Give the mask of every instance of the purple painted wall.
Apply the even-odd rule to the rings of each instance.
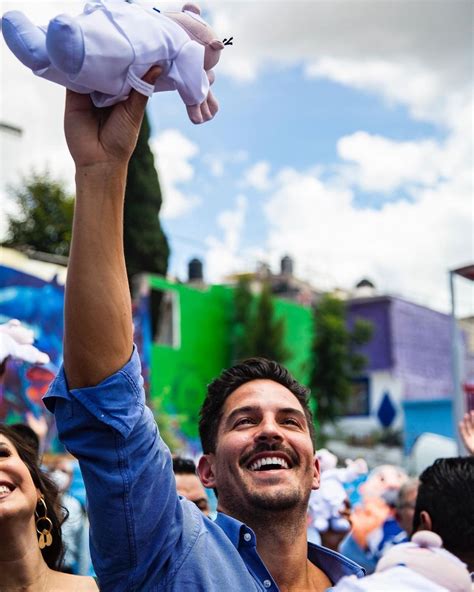
[[[415,304],[398,299],[392,299],[391,313],[392,321],[392,340],[394,355],[394,372],[403,380],[403,399],[408,400],[435,400],[448,398],[452,397],[453,387],[451,369],[451,320],[449,316]]]
[[[367,371],[385,370],[393,373],[394,377],[401,379],[403,386],[402,398],[406,400],[435,400],[450,398],[453,390],[451,372],[451,328],[449,316],[427,308],[394,297],[375,297],[353,300],[348,303],[349,325],[358,317],[371,321],[375,327],[372,341],[360,350],[369,358]]]

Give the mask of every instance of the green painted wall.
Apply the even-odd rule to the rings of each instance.
[[[177,284],[156,276],[149,276],[150,288],[173,292],[176,296],[176,301],[179,312],[179,348],[153,343],[151,354],[151,399],[158,399],[168,413],[179,416],[180,429],[185,437],[195,441],[198,437],[198,413],[205,393],[206,385],[225,368],[231,365],[232,356],[231,343],[234,288],[227,286],[209,286],[202,289],[183,284]],[[285,343],[292,355],[286,365],[299,381],[306,383],[309,371],[308,361],[312,337],[312,317],[310,309],[296,303],[280,299],[275,299],[275,311],[277,316],[285,319]]]

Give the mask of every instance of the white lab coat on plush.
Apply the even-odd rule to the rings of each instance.
[[[109,106],[127,98],[132,88],[148,96],[154,92],[177,90],[186,105],[200,105],[206,98],[209,91],[209,81],[203,67],[204,57],[204,47],[189,37],[182,27],[166,16],[152,9],[118,0],[99,0],[86,4],[84,11],[76,20],[83,32],[85,55],[82,67],[76,75],[67,75],[51,65],[46,68],[33,71],[39,76],[55,82],[81,93],[90,93],[93,103],[98,107]],[[140,80],[152,65],[160,65],[163,71],[154,86]],[[201,20],[199,15],[187,11],[192,17]]]

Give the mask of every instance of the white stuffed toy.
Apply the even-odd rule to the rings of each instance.
[[[418,531],[413,536],[411,542],[398,544],[391,548],[378,562],[375,573],[359,580],[354,576],[343,577],[334,588],[334,592],[473,592],[471,578],[466,565],[455,556],[446,550],[442,548],[442,540],[436,533],[429,531]]]
[[[36,26],[19,11],[9,11],[2,17],[2,32],[8,46],[18,59],[38,76],[60,84],[76,92],[90,95],[96,108],[110,106],[127,98],[132,88],[149,97],[155,92],[177,90],[186,106],[189,117],[194,124],[213,119],[219,105],[209,89],[215,77],[212,69],[219,60],[221,50],[232,43],[232,39],[220,41],[200,15],[200,9],[192,4],[186,4],[180,12],[161,13],[158,9],[144,7],[137,3],[123,0],[96,0],[86,4],[82,13],[75,18],[65,14],[53,18],[47,26]],[[141,79],[153,65],[161,66],[162,72],[153,86]]]
[[[351,527],[349,521],[340,514],[348,497],[343,484],[348,483],[367,473],[368,469],[365,460],[359,458],[354,461],[346,460],[346,468],[336,468],[338,460],[336,456],[323,447],[316,453],[320,463],[321,476],[319,489],[312,492],[309,503],[309,511],[312,522],[312,526],[320,532],[325,532],[330,529],[336,532],[347,532]]]
[[[8,358],[12,358],[34,364],[47,364],[50,360],[49,356],[45,353],[33,346],[34,338],[33,331],[23,326],[19,320],[12,319],[6,323],[0,325],[0,365]]]

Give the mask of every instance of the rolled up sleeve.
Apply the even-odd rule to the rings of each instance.
[[[176,492],[170,452],[160,437],[154,417],[146,405],[139,357],[135,348],[129,362],[120,370],[94,387],[69,390],[63,367],[43,399],[46,407],[55,414],[59,437],[68,450],[79,460],[87,492],[90,521],[91,554],[96,572],[103,590],[144,590],[143,583],[159,579],[159,574],[181,535],[182,525],[182,512]]]

